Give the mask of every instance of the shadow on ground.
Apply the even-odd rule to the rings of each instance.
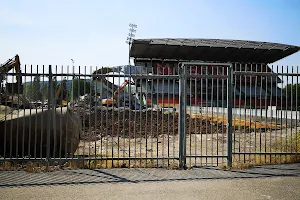
[[[282,176],[300,177],[300,163],[293,164],[271,165],[258,166],[245,170],[238,170],[228,171],[214,167],[208,167],[196,168],[189,170],[180,170],[152,169],[97,169],[93,170],[83,169],[66,169],[52,172],[42,173],[28,173],[24,171],[0,171],[0,188],[11,187],[49,186],[60,185],[100,184],[115,183],[129,183],[152,182],[177,181],[208,180],[255,178],[277,177]]]

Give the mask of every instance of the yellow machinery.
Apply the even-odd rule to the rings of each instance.
[[[14,107],[18,106],[18,95],[23,93],[22,76],[18,73],[21,73],[20,64],[20,60],[18,55],[17,54],[14,58],[10,59],[2,65],[0,67],[0,83],[3,84],[2,83],[5,79],[5,74],[14,68],[15,69],[14,73],[16,73],[16,79],[17,77],[16,83],[6,83],[5,91],[1,85],[1,87],[1,104],[10,106]]]
[[[63,83],[61,83],[58,88],[56,92],[55,97],[57,103],[57,107],[66,107],[68,103],[64,94],[66,92],[66,88],[63,85]],[[62,99],[60,99],[61,95],[61,93],[63,93],[62,95]]]
[[[133,84],[135,83],[128,81],[130,80],[125,80],[125,82],[114,92],[113,97],[114,98],[102,99],[102,105],[106,106],[110,106],[115,105],[115,107],[118,103],[118,98],[119,92],[123,91],[128,84],[134,85]]]
[[[112,98],[106,98],[101,100],[103,106],[124,106],[128,105],[129,107],[134,108],[139,107],[138,103],[137,102],[134,98],[133,96],[129,103],[129,99],[125,97],[126,96],[125,94],[123,100],[119,98],[119,93],[124,90],[127,85],[129,84],[134,85],[134,83],[128,80],[124,80],[126,81],[118,88],[114,91],[113,96]],[[93,75],[101,75],[110,73],[115,71],[113,69],[106,67],[97,70],[93,72]],[[102,77],[103,76],[96,77],[98,76],[94,76],[92,80],[97,82],[100,81],[106,81],[107,83],[109,82]]]

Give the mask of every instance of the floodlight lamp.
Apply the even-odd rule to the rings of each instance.
[[[135,35],[131,33],[129,33],[128,36],[131,37],[135,37]]]

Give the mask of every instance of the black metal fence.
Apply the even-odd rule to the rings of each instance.
[[[21,162],[31,160],[56,161],[60,163],[73,161],[82,162],[84,166],[92,168],[123,167],[150,167],[181,168],[197,166],[228,166],[246,164],[257,164],[291,162],[299,161],[299,155],[298,106],[298,67],[287,68],[253,64],[225,63],[182,62],[169,68],[164,67],[161,74],[152,67],[126,66],[112,68],[31,66],[23,66],[22,71],[2,73],[0,127],[0,162],[11,161]]]

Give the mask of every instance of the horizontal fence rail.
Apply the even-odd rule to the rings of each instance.
[[[173,62],[145,61],[132,66],[124,66],[111,68],[101,67],[55,66],[37,66],[29,65],[21,66],[21,71],[6,71],[1,69],[0,130],[0,168],[2,169],[6,162],[14,162],[21,163],[31,161],[50,163],[54,162],[63,165],[92,168],[130,167],[160,167],[172,169],[200,166],[233,166],[293,162],[299,161],[299,144],[300,140],[299,129],[299,75],[298,67],[271,66],[262,64],[187,62],[177,63]]]

